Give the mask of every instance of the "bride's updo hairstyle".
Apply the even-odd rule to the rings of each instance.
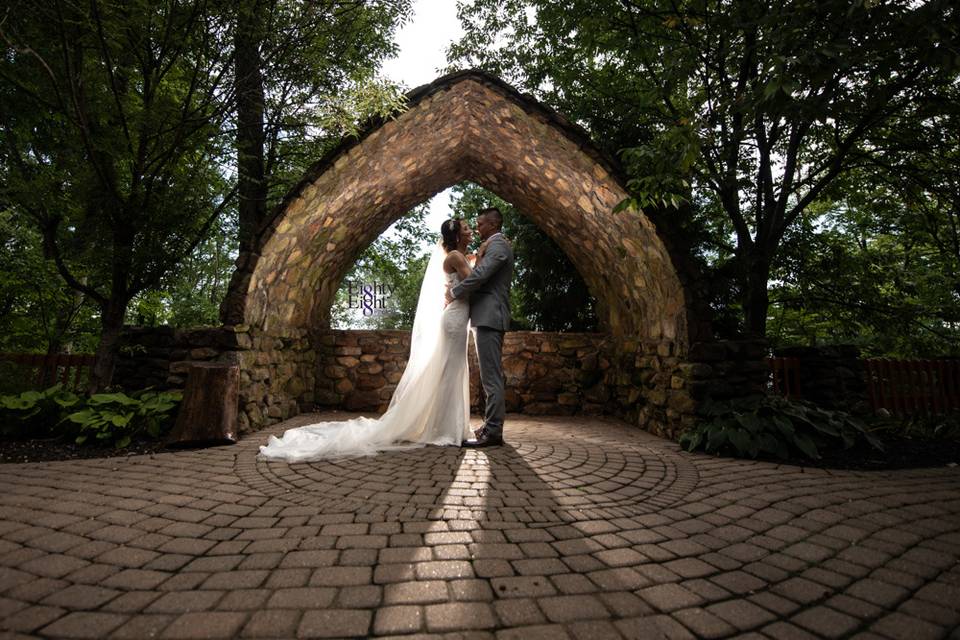
[[[456,249],[459,243],[460,236],[461,222],[459,219],[448,219],[443,223],[441,227],[442,245],[445,251],[449,252]]]

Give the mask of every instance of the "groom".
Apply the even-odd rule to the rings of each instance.
[[[509,295],[513,269],[514,258],[512,248],[501,232],[502,224],[502,214],[496,207],[483,210],[478,217],[477,230],[486,246],[471,274],[457,285],[446,292],[446,303],[470,294],[470,325],[475,328],[475,342],[478,356],[481,382],[486,396],[485,420],[482,428],[476,431],[477,439],[463,442],[464,447],[483,447],[503,445],[503,424],[505,412],[504,381],[501,359],[504,332],[509,329],[510,317]]]

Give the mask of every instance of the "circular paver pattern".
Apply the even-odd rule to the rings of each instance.
[[[621,426],[597,420],[590,433],[579,435],[556,429],[562,419],[528,419],[517,425],[508,425],[506,446],[477,450],[454,447],[432,447],[383,453],[378,456],[291,464],[246,456],[238,458],[238,475],[269,495],[282,496],[295,503],[331,510],[381,514],[387,517],[426,517],[443,513],[452,518],[537,522],[586,520],[637,515],[668,507],[690,492],[697,483],[697,472],[690,462],[668,448],[655,449],[624,437]],[[328,414],[299,417],[301,423],[333,419]]]
[[[960,473],[956,468],[871,472],[834,471],[694,455],[621,422],[593,417],[547,418],[508,415],[506,447],[483,450],[427,448],[359,459],[292,465],[259,462],[255,455],[268,433],[250,435],[234,446],[119,458],[0,465],[0,637],[170,639],[256,637],[293,638],[424,635],[483,640],[588,638],[815,637],[901,639],[957,637],[960,614]],[[300,416],[270,429],[274,433],[332,415]]]

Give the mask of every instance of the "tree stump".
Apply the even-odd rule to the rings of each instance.
[[[191,364],[181,404],[175,425],[168,438],[167,445],[173,447],[211,446],[221,444],[234,444],[237,439],[239,376],[239,366],[234,364],[203,362]]]

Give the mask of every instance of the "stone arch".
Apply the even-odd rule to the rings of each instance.
[[[318,406],[370,410],[385,406],[402,371],[409,332],[369,335],[329,331],[329,312],[340,282],[361,251],[403,214],[445,188],[462,181],[475,181],[513,203],[560,245],[594,294],[605,333],[569,335],[511,332],[507,336],[518,371],[512,384],[527,391],[523,412],[578,411],[616,414],[670,438],[695,420],[696,407],[711,375],[746,388],[727,366],[693,366],[690,362],[735,359],[751,351],[736,345],[729,352],[701,346],[710,339],[708,322],[691,291],[697,274],[645,213],[612,211],[627,195],[623,174],[615,160],[600,151],[581,128],[491,75],[472,70],[448,75],[408,93],[407,109],[393,118],[372,123],[356,138],[348,139],[313,166],[277,208],[256,239],[253,252],[241,254],[221,311],[223,359],[241,364],[240,431],[249,431]],[[741,378],[752,380],[762,368],[750,362]]]
[[[303,336],[306,329],[325,325],[338,284],[361,251],[406,211],[452,184],[470,179],[513,203],[558,243],[575,265],[598,302],[598,312],[609,334],[672,343],[680,353],[689,345],[691,320],[684,288],[666,244],[651,221],[643,213],[612,211],[627,194],[618,165],[594,146],[583,130],[489,74],[471,70],[451,74],[408,94],[407,109],[394,118],[377,124],[335,149],[313,167],[277,209],[270,224],[260,233],[256,252],[241,257],[221,312],[224,324],[253,326],[266,334],[281,337]]]

